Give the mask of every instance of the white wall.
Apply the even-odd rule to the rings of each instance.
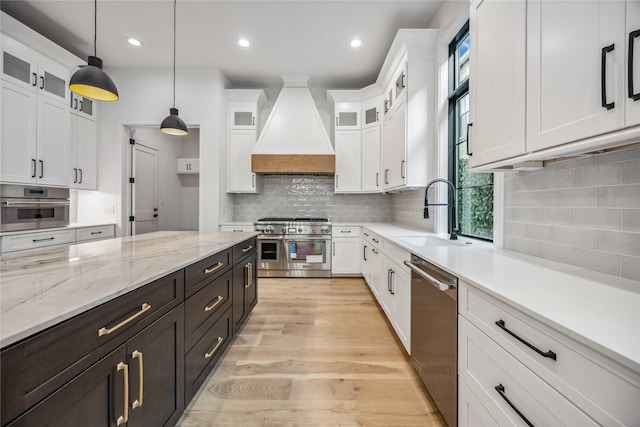
[[[127,172],[129,157],[127,126],[157,126],[168,113],[172,102],[171,70],[141,69],[106,69],[118,87],[120,100],[114,103],[101,103],[98,118],[98,155],[99,163],[97,192],[81,192],[78,196],[78,222],[112,221],[118,224],[118,235],[126,235],[127,218],[126,205],[128,194]],[[177,69],[176,106],[180,111],[180,115],[190,127],[200,127],[200,153],[201,165],[199,195],[200,201],[199,230],[204,231],[217,231],[219,222],[232,219],[232,198],[224,193],[226,172],[226,157],[225,153],[226,139],[226,102],[224,90],[228,81],[219,69]],[[107,213],[114,207],[115,213]]]

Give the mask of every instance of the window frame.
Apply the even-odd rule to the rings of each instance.
[[[448,178],[454,186],[458,195],[455,201],[457,214],[455,224],[459,225],[460,212],[458,202],[462,188],[459,187],[458,178],[457,152],[458,148],[457,133],[458,120],[457,113],[457,102],[469,93],[469,77],[464,82],[458,83],[458,73],[460,69],[457,56],[457,50],[460,43],[470,34],[468,19],[449,44],[448,55],[448,131],[447,152]],[[495,224],[492,239],[475,235],[465,234],[460,229],[458,235],[489,242],[493,242],[495,237]],[[452,212],[451,209],[448,213],[447,230],[451,234],[451,218]],[[495,189],[495,180],[491,186]],[[494,198],[492,209],[495,204],[495,196]]]

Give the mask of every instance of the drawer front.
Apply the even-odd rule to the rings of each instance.
[[[354,226],[332,226],[332,237],[359,237],[360,231],[360,227]]]
[[[459,317],[458,325],[459,329],[458,339],[459,353],[458,374],[499,425],[524,425],[525,419],[534,425],[559,426],[594,426],[599,425],[489,338],[463,318]]]
[[[77,243],[89,241],[114,238],[115,234],[114,226],[110,225],[109,226],[105,226],[85,228],[76,229],[76,241]]]
[[[55,231],[40,233],[31,233],[16,235],[2,236],[2,252],[8,252],[31,249],[63,244],[73,244],[75,241],[75,237],[74,230],[58,230],[60,231]]]
[[[30,338],[3,351],[0,356],[4,362],[0,366],[2,389],[2,423],[19,414],[81,372],[109,351],[116,347],[167,312],[184,301],[184,291],[183,274],[181,270],[115,299]]]
[[[252,238],[234,246],[233,249],[233,263],[235,264],[241,259],[255,252],[257,243],[256,238]]]
[[[204,287],[212,280],[226,272],[231,266],[231,249],[217,253],[185,268],[185,296],[188,297]]]
[[[205,287],[187,299],[185,305],[186,326],[185,347],[188,351],[194,343],[196,343],[211,326],[231,305],[232,283],[232,271],[228,270],[226,273],[213,281],[208,283]]]
[[[362,233],[362,235],[365,239],[367,241],[374,247],[380,250],[383,249],[384,245],[384,239],[379,235],[366,228],[363,228]]]
[[[185,407],[186,407],[222,355],[225,349],[229,344],[232,338],[232,324],[231,309],[228,309],[193,347],[185,356]]]
[[[404,260],[411,260],[411,253],[387,241],[385,242],[384,253],[387,257],[393,261],[404,270],[410,274],[410,269],[404,265]]]
[[[462,315],[532,370],[600,423],[616,425],[640,425],[640,413],[635,402],[640,402],[640,374],[631,372],[544,325],[522,313],[460,281],[459,296],[459,310]],[[544,353],[550,351],[555,354],[555,361],[550,357],[544,357],[517,339],[503,328],[507,329],[512,333]]]

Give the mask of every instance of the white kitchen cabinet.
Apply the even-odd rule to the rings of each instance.
[[[478,166],[525,153],[525,134],[526,10],[526,1],[504,1],[476,0],[471,4],[470,15],[470,66],[471,70],[469,83],[470,115],[468,130],[467,149],[470,167]],[[573,77],[575,73],[567,73]]]
[[[407,182],[407,148],[407,102],[406,97],[401,97],[396,99],[396,104],[394,107],[394,112],[392,118],[393,126],[392,149],[392,155],[389,175],[390,187],[395,188],[404,186]],[[426,185],[426,177],[420,184]],[[419,163],[419,158],[415,158],[415,162]]]
[[[532,1],[527,1],[527,151],[534,151],[621,129],[625,126],[625,104],[624,83],[627,52],[625,48],[625,1],[562,2],[556,1]]]
[[[259,113],[267,100],[263,90],[228,89],[226,92],[227,96],[228,123],[227,138],[227,193],[259,193],[259,177],[251,171],[251,155],[255,146],[261,125],[259,118]]]
[[[505,402],[494,387],[501,384],[506,388],[505,394],[512,397],[535,425],[638,425],[640,418],[635,403],[640,401],[640,374],[602,355],[537,319],[531,317],[503,301],[498,300],[463,281],[459,281],[458,294],[459,375],[500,425],[504,425],[507,419],[517,420],[518,416]]]
[[[332,229],[332,275],[358,275],[361,273],[360,266],[360,228],[347,226],[334,226]]]
[[[68,186],[70,158],[70,126],[67,83],[69,70],[3,34],[2,39],[2,139],[0,148],[2,155],[2,169],[0,173],[0,180],[4,182],[61,186]]]
[[[640,1],[636,0],[628,0],[626,4],[626,32],[628,35],[627,43],[632,45],[627,45],[626,51],[629,52],[631,48],[634,53],[633,58],[627,57],[627,75],[625,81],[625,103],[625,126],[632,126],[640,125]]]
[[[199,158],[177,158],[176,161],[177,165],[176,166],[176,174],[199,174],[199,162],[200,162]]]
[[[71,140],[72,144],[71,153],[71,170],[70,187],[76,189],[97,190],[97,135],[96,122],[79,115],[71,114]]]
[[[362,107],[360,102],[337,102],[334,104],[335,114],[335,127],[336,131],[341,130],[359,130],[361,127],[361,109]]]
[[[411,334],[411,273],[402,265],[395,264],[393,270],[392,281],[393,297],[394,300],[392,324],[398,337],[409,354],[411,354],[411,342],[410,338]]]
[[[12,233],[0,237],[2,253],[56,246],[73,244],[75,241],[75,230],[71,229],[59,229],[53,230],[19,233]]]
[[[336,154],[335,159],[334,191],[336,194],[341,193],[357,193],[361,192],[361,130],[344,131],[335,131],[335,150]]]
[[[115,238],[115,225],[105,225],[103,226],[82,227],[75,230],[75,243],[83,243],[92,241],[105,240]]]
[[[379,121],[374,125],[363,129],[361,137],[361,166],[362,170],[361,175],[361,189],[363,193],[377,193],[382,192],[380,170],[381,163],[380,148],[381,134]]]
[[[491,416],[487,410],[480,402],[476,396],[471,392],[463,380],[459,376],[458,381],[458,416],[457,418],[459,427],[475,427],[479,426],[496,427],[500,426]]]
[[[97,103],[93,100],[84,97],[70,91],[70,104],[71,113],[85,118],[89,120],[96,121],[97,113]]]
[[[362,129],[379,126],[380,122],[382,118],[381,111],[381,96],[376,96],[376,97],[363,101],[362,106]]]
[[[228,130],[228,173],[227,192],[232,193],[257,193],[257,176],[251,170],[251,153],[255,145],[257,139],[255,130]]]
[[[381,179],[383,191],[386,191],[391,188],[390,173],[392,167],[395,163],[394,159],[395,153],[393,142],[394,129],[393,116],[393,112],[386,112],[382,123],[381,140]]]
[[[67,88],[69,80],[69,69],[39,53],[5,34],[2,34],[2,68],[1,73],[2,79],[37,93],[41,96],[47,97],[55,101],[68,105],[70,92]]]

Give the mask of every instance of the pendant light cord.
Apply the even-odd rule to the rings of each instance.
[[[176,77],[175,79],[176,71],[176,10],[177,0],[174,0],[174,11],[173,15],[174,20],[173,25],[173,108],[175,108],[175,95]]]
[[[94,0],[94,56],[98,57],[97,56],[97,0]]]

